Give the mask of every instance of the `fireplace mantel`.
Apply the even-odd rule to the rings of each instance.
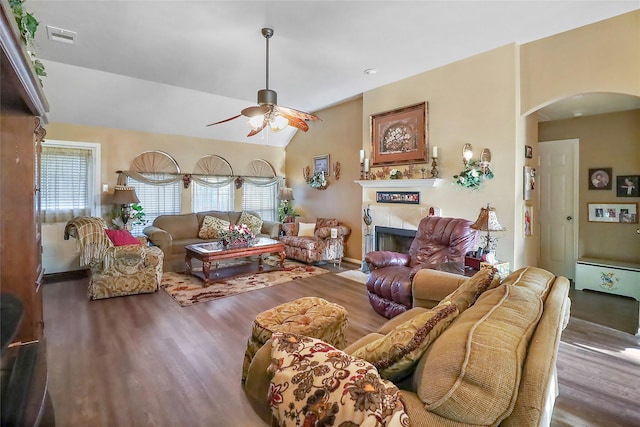
[[[438,186],[444,179],[433,178],[428,179],[405,179],[383,180],[355,180],[354,182],[359,184],[364,188],[430,188]]]

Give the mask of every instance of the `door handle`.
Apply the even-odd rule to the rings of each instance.
[[[569,221],[571,221],[573,219],[572,216],[568,216],[565,218]]]

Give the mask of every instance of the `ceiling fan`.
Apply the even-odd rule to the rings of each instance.
[[[310,128],[306,122],[312,120],[321,120],[316,116],[305,112],[282,106],[277,105],[277,93],[269,88],[269,40],[273,35],[274,31],[270,28],[262,28],[261,31],[266,40],[266,88],[258,91],[257,101],[258,105],[245,108],[241,111],[241,114],[213,123],[206,125],[210,126],[227,122],[243,116],[248,117],[248,125],[252,128],[247,136],[250,137],[259,133],[268,126],[275,132],[290,126],[292,126],[305,132]]]

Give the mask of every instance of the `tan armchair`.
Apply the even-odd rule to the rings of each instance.
[[[284,243],[286,257],[310,264],[317,262],[326,261],[341,262],[344,252],[344,243],[351,231],[349,227],[334,219],[318,218],[315,222],[315,224],[298,221],[294,223],[283,223],[284,236],[279,239]],[[311,228],[308,233],[304,233],[305,225]],[[332,229],[335,229],[335,238],[331,237]]]
[[[105,232],[106,223],[102,218],[92,217],[76,217],[69,221],[65,228],[65,241],[72,237],[77,238],[77,244],[80,251],[80,265],[89,267],[89,280],[88,295],[93,300],[105,298],[143,293],[151,293],[157,291],[162,275],[163,252],[157,247],[150,247],[145,244],[131,245],[115,246]]]

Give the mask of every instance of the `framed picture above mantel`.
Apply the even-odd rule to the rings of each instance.
[[[411,105],[394,110],[372,115],[370,119],[370,130],[372,147],[371,154],[372,166],[417,163],[423,163],[428,161],[427,137],[428,109],[428,103],[424,102],[419,104]]]

